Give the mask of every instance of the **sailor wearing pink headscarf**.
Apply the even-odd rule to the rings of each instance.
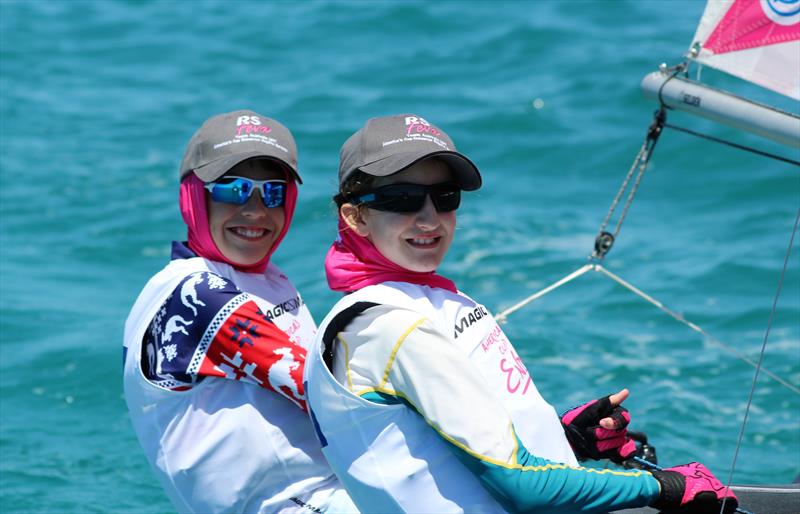
[[[482,179],[476,166],[459,151],[444,131],[416,114],[372,118],[342,146],[339,173],[339,235],[329,250],[325,265],[330,288],[346,293],[321,323],[314,347],[309,353],[305,373],[309,407],[325,456],[359,508],[365,512],[524,512],[593,513],[649,505],[672,512],[721,512],[720,504],[726,496],[725,514],[736,508],[736,500],[703,465],[695,463],[655,472],[584,468],[578,460],[609,458],[620,463],[636,450],[625,429],[630,418],[620,404],[629,395],[626,389],[559,414],[539,392],[528,367],[487,309],[436,272],[453,240],[461,192],[479,189]]]
[[[188,228],[188,242],[173,242],[171,262],[145,285],[125,323],[124,356],[125,396],[137,436],[154,471],[178,512],[352,512],[356,511],[322,455],[309,418],[302,378],[307,350],[316,334],[316,325],[297,290],[270,258],[289,229],[297,198],[298,173],[295,143],[289,130],[275,120],[244,110],[213,116],[191,138],[180,169],[180,209]]]

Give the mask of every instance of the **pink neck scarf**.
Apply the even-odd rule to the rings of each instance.
[[[272,246],[263,259],[253,264],[245,265],[234,262],[224,256],[215,243],[210,231],[206,201],[207,196],[204,184],[194,173],[190,173],[181,181],[179,199],[181,214],[188,228],[188,247],[199,256],[210,260],[224,262],[243,272],[252,273],[264,273],[270,258],[287,232],[295,209],[297,198],[297,185],[291,177],[287,177],[287,193],[284,207],[285,217],[284,226]]]
[[[357,234],[348,228],[340,216],[338,225],[339,236],[329,249],[325,262],[325,268],[329,287],[334,291],[351,292],[367,286],[390,281],[404,282],[444,289],[457,293],[455,284],[448,279],[433,272],[416,272],[403,268],[384,257],[368,239]]]

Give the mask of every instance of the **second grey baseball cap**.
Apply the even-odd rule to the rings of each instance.
[[[340,152],[339,181],[340,186],[356,170],[375,176],[387,176],[398,172],[426,158],[435,157],[445,162],[453,172],[459,187],[466,191],[477,190],[483,181],[477,167],[465,156],[457,151],[454,144],[447,134],[421,117],[413,114],[400,114],[389,116],[372,118],[345,142]]]
[[[262,157],[276,160],[286,166],[300,184],[302,181],[297,170],[297,151],[295,142],[289,130],[283,125],[275,120],[249,110],[239,110],[214,116],[206,120],[190,139],[180,167],[180,179],[193,171],[203,182],[211,182],[225,174],[229,169],[243,161],[255,157]]]

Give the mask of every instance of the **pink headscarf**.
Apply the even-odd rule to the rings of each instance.
[[[200,256],[207,259],[224,262],[232,266],[237,270],[249,273],[263,273],[266,268],[270,258],[287,232],[295,209],[298,191],[293,177],[287,173],[287,193],[284,207],[285,217],[284,226],[264,258],[253,264],[245,265],[234,262],[224,256],[215,243],[210,231],[206,201],[207,193],[203,182],[194,173],[190,173],[181,181],[179,199],[181,214],[188,227],[188,244],[190,249]]]
[[[433,272],[415,272],[399,266],[382,255],[368,239],[353,232],[345,223],[340,214],[338,224],[339,236],[329,249],[324,263],[329,287],[334,291],[351,292],[367,286],[389,281],[399,281],[445,289],[457,293],[455,284],[450,280]]]

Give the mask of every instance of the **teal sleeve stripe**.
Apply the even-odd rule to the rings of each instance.
[[[374,403],[385,405],[393,405],[395,404],[404,403],[413,409],[413,407],[406,401],[403,398],[385,393],[377,391],[372,391],[359,395],[363,398]]]
[[[451,444],[451,448],[458,458],[475,474],[490,493],[508,512],[549,513],[556,511],[560,513],[604,513],[610,510],[647,506],[659,496],[659,485],[650,473],[643,471],[616,471],[577,467],[571,467],[531,455],[518,438],[517,464],[501,465],[484,460]]]
[[[610,510],[647,506],[658,497],[660,489],[657,481],[649,472],[628,470],[620,471],[575,467],[553,462],[530,454],[514,431],[517,444],[516,463],[502,463],[479,455],[455,444],[446,435],[431,427],[434,432],[447,441],[448,445],[460,461],[477,476],[485,488],[506,511],[512,513],[606,513]],[[359,395],[365,399],[382,405],[404,404],[419,413],[415,406],[400,395],[373,390]]]

